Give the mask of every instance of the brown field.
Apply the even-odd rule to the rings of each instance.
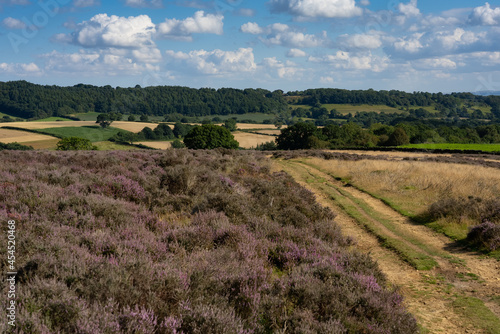
[[[276,135],[276,136],[281,134],[281,130],[275,129],[277,130],[257,130],[256,132],[260,134],[271,135]]]
[[[164,150],[171,148],[171,142],[169,141],[161,141],[153,142],[149,141],[146,141],[142,142],[134,142],[134,144],[141,144],[152,148]]]
[[[409,152],[387,151],[373,151],[351,150],[324,150],[327,152],[339,153],[354,154],[360,155],[381,156],[379,157],[386,156],[395,159],[400,160],[404,158],[420,158],[442,156],[446,156],[448,157],[453,155],[449,154],[437,154],[433,153],[415,152]]]
[[[93,126],[97,124],[93,121],[55,121],[53,122],[14,122],[8,123],[8,127],[9,126],[27,129],[33,129],[37,130],[40,129],[60,127],[72,127],[89,126]],[[116,121],[112,123],[112,127],[121,129],[137,133],[141,131],[145,127],[149,127],[154,130],[157,126],[157,124],[151,123],[133,122],[121,121]]]
[[[5,143],[10,143],[17,142],[26,145],[34,146],[32,144],[40,142],[44,142],[48,143],[50,141],[54,141],[57,143],[58,139],[50,136],[39,134],[30,133],[22,131],[13,130],[0,128],[0,142]],[[41,146],[46,145],[44,144],[40,144]]]
[[[257,145],[265,143],[265,142],[274,141],[274,137],[270,136],[243,132],[234,132],[233,134],[235,138],[239,143],[240,147],[245,148],[255,148]]]

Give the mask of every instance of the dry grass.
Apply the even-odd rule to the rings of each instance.
[[[281,134],[281,130],[275,129],[277,130],[261,130],[255,131],[262,134],[273,135],[279,135]]]
[[[151,123],[135,122],[119,121],[115,121],[110,125],[113,127],[132,132],[137,133],[144,129],[145,127],[149,127],[153,130],[159,125]],[[173,125],[169,125],[172,129],[173,129]]]
[[[453,198],[473,196],[488,199],[497,197],[500,192],[500,174],[497,169],[487,167],[446,163],[411,161],[391,161],[369,160],[354,161],[326,160],[315,158],[306,160],[319,167],[324,171],[347,180],[359,187],[379,197],[384,198],[411,215],[421,214],[433,203],[444,198]]]
[[[417,152],[410,152],[388,151],[373,151],[351,150],[325,150],[326,152],[341,153],[353,154],[364,155],[364,154],[374,156],[385,156],[393,158],[401,158],[399,159],[408,158],[418,158],[433,157],[444,156],[449,157],[453,155],[449,154],[441,154]]]
[[[171,141],[159,141],[155,142],[153,141],[145,141],[143,142],[134,142],[134,144],[141,144],[152,148],[164,150],[171,148]]]
[[[28,129],[35,129],[35,130],[48,128],[73,127],[90,126],[94,126],[97,124],[93,121],[55,121],[51,122],[14,122],[8,123],[8,126],[21,128]],[[114,121],[111,126],[117,128],[137,133],[141,131],[145,127],[149,127],[154,130],[157,126],[157,124],[150,123],[136,122],[118,121]]]
[[[49,136],[45,135],[37,134],[21,131],[0,128],[0,142],[5,143],[11,143],[15,142],[22,143],[44,141],[50,140],[54,140],[54,137]]]
[[[274,141],[274,137],[270,136],[243,132],[234,132],[233,134],[235,138],[239,143],[240,147],[245,148],[256,148],[257,145],[265,143],[265,142]]]

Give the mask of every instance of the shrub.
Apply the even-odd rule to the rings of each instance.
[[[97,150],[97,147],[93,145],[91,141],[87,139],[76,137],[66,137],[58,142],[57,145],[57,150],[63,150],[61,151],[72,150]]]
[[[467,241],[472,245],[481,249],[489,251],[494,251],[500,249],[500,224],[495,224],[489,221],[485,220],[484,222],[470,229],[470,231],[467,236]]]
[[[172,148],[177,149],[185,148],[186,146],[183,142],[177,139],[173,141],[172,140],[171,146],[172,144]]]
[[[204,124],[204,125],[195,127],[185,136],[184,141],[187,148],[194,149],[212,149],[220,147],[230,149],[238,149],[239,144],[229,130],[223,127],[209,124]]]

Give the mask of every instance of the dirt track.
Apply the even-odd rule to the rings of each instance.
[[[492,328],[479,321],[476,314],[472,315],[459,303],[464,299],[471,300],[478,298],[488,309],[483,309],[493,318],[500,318],[500,305],[491,298],[500,295],[500,262],[490,258],[485,258],[457,247],[451,240],[430,230],[424,226],[415,224],[379,200],[353,187],[347,187],[341,182],[312,165],[295,160],[275,160],[274,168],[285,170],[304,186],[315,193],[319,202],[323,205],[329,207],[338,214],[336,219],[346,234],[354,237],[358,243],[357,248],[370,254],[387,276],[389,281],[400,288],[410,312],[414,314],[422,328],[422,332],[439,333],[500,333],[500,328]],[[385,237],[389,237],[406,245],[411,249],[420,252],[438,264],[430,270],[420,271],[409,265],[397,251],[390,250],[380,242],[380,237],[363,227],[361,221],[369,221]],[[353,219],[352,209],[362,219]],[[346,204],[351,207],[350,216],[345,209]],[[380,222],[385,221],[385,225]]]

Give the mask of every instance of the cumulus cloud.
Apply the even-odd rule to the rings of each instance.
[[[13,17],[8,17],[3,20],[2,21],[2,25],[9,29],[24,29],[27,27],[25,23],[18,19],[12,18]]]
[[[146,63],[137,63],[132,56],[125,50],[107,49],[109,50],[98,50],[94,51],[86,50],[82,50],[77,53],[63,53],[56,51],[42,55],[41,58],[45,60],[45,70],[49,72],[58,73],[64,73],[87,76],[104,75],[112,76],[125,75],[141,75],[149,71],[160,71],[159,66]]]
[[[272,0],[268,3],[273,13],[280,13],[285,12],[295,16],[311,18],[317,18],[321,17],[326,18],[348,18],[361,15],[363,11],[361,8],[357,7],[354,0]]]
[[[29,75],[40,74],[41,72],[40,68],[34,63],[0,63],[0,72],[11,74],[16,74],[21,76],[25,75]]]
[[[255,34],[262,34],[264,31],[264,29],[254,22],[249,22],[244,24],[240,27],[240,31],[244,33]]]
[[[449,70],[456,69],[458,64],[454,61],[448,58],[430,58],[428,59],[421,59],[417,61],[413,62],[414,67],[416,67],[422,69],[445,69]]]
[[[292,48],[287,52],[286,56],[291,58],[306,57],[307,55],[307,53],[302,50],[294,48]]]
[[[252,72],[256,70],[257,66],[254,59],[253,48],[240,48],[235,51],[225,51],[218,49],[210,51],[202,50],[194,50],[187,53],[168,50],[165,53],[168,61],[175,64],[176,63],[186,66],[198,73],[210,75],[220,75],[247,72]]]
[[[295,48],[303,48],[323,46],[327,46],[329,42],[326,31],[325,31],[320,35],[305,34],[299,31],[297,31],[291,27],[285,24],[279,23],[272,24],[266,27],[261,27],[256,23],[250,22],[241,26],[240,31],[244,33],[266,35],[259,38],[265,45],[277,45]]]
[[[163,7],[163,1],[161,0],[125,0],[125,4],[126,6],[135,7],[142,7],[159,8]]]
[[[173,19],[168,19],[164,22],[158,25],[158,35],[165,38],[170,38],[192,41],[192,34],[197,33],[208,33],[220,35],[223,34],[223,15],[206,14],[202,11],[197,11],[192,18],[190,17],[183,20]]]
[[[416,16],[420,16],[420,11],[417,6],[417,0],[411,0],[410,2],[406,4],[402,3],[399,4],[398,7],[399,12],[408,17]]]
[[[389,63],[388,57],[374,56],[369,52],[358,54],[354,54],[349,52],[339,51],[334,55],[329,55],[321,57],[309,57],[308,61],[315,63],[329,64],[338,69],[351,70],[369,70],[375,72],[382,72],[388,67]]]
[[[77,7],[81,8],[86,7],[96,6],[100,5],[100,1],[96,0],[74,0],[73,3],[74,6]]]
[[[156,31],[155,26],[147,15],[124,17],[120,17],[115,15],[109,16],[106,14],[99,14],[92,17],[89,21],[85,21],[77,25],[76,30],[72,35],[72,43],[85,47],[117,47],[134,48],[151,47],[156,46],[152,39]]]
[[[265,69],[265,73],[269,76],[269,73],[275,73],[279,78],[284,79],[290,79],[288,80],[299,79],[304,70],[298,67],[296,63],[289,61],[283,62],[276,59],[276,57],[271,57],[269,58],[264,58],[260,65]]]
[[[376,49],[382,46],[382,42],[380,36],[374,33],[365,34],[343,35],[339,36],[338,41],[339,45],[344,49],[349,50],[359,50]]]
[[[495,8],[493,9],[487,1],[484,6],[474,8],[474,9],[469,18],[470,22],[477,25],[500,25],[500,7]]]

